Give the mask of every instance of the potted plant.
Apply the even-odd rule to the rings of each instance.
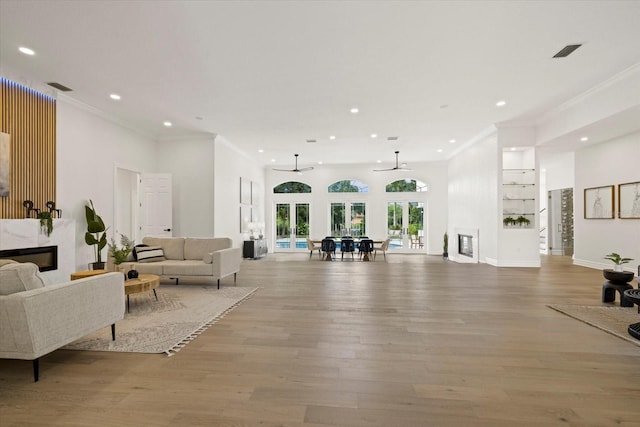
[[[53,222],[51,212],[46,212],[42,211],[44,212],[38,212],[37,217],[40,221],[40,225],[43,232],[48,236],[50,236],[53,230]]]
[[[121,247],[119,248],[116,243],[115,238],[112,237],[109,245],[108,243],[108,253],[113,259],[113,263],[117,266],[126,261],[128,256],[132,251],[135,245],[134,241],[130,239],[126,236],[120,233],[120,243]]]
[[[92,264],[94,270],[99,269],[104,269],[104,263],[102,260],[101,252],[107,246],[107,237],[105,224],[100,216],[96,212],[91,199],[90,202],[90,206],[85,205],[85,213],[87,225],[87,231],[85,234],[85,242],[90,246],[94,246],[95,256],[96,261]]]
[[[622,272],[623,270],[622,265],[629,262],[633,260],[634,259],[628,258],[624,258],[620,255],[616,253],[612,253],[605,256],[604,259],[611,260],[614,264],[614,271],[618,272]]]
[[[516,224],[516,220],[513,217],[509,216],[503,219],[503,224],[506,226],[514,225]]]
[[[530,220],[527,218],[521,215],[514,221],[519,225],[522,226],[527,226],[530,224]]]
[[[443,242],[443,256],[444,258],[448,258],[448,233],[446,232],[444,233]]]

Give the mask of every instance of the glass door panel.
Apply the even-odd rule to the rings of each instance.
[[[295,239],[294,248],[299,249],[307,249],[307,245],[306,240],[309,236],[309,203],[295,203],[295,213],[296,222],[294,226],[295,234]]]
[[[310,234],[310,222],[309,217],[310,207],[309,203],[276,203],[275,225],[276,235],[275,250],[284,252],[288,251],[307,250],[307,244],[306,240]]]
[[[389,249],[401,249],[406,246],[404,240],[403,213],[405,204],[402,202],[388,202],[387,213],[387,236],[390,240]]]
[[[350,224],[348,232],[351,236],[355,237],[366,236],[366,204],[363,202],[352,202],[351,205],[351,217]]]
[[[408,202],[408,233],[410,241],[410,247],[413,249],[424,249],[424,202]]]
[[[278,203],[276,206],[276,214],[275,218],[276,222],[276,236],[275,249],[287,249],[291,248],[291,226],[290,203]]]
[[[330,231],[332,236],[337,237],[341,237],[344,235],[346,228],[346,208],[345,203],[331,203],[330,210]]]

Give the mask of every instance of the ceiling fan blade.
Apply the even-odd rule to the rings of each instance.
[[[302,172],[312,170],[315,168],[313,167],[308,167],[304,168],[296,170],[297,171]]]
[[[272,168],[272,170],[277,171],[290,172],[299,173],[299,174],[305,171],[313,170],[315,168],[313,167],[308,167],[300,169],[298,167],[298,161],[297,163],[298,158],[298,154],[294,154],[295,160],[295,167],[292,169],[280,169]]]

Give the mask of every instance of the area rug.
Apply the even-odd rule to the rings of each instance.
[[[238,287],[223,287],[219,290],[213,285],[161,285],[157,290],[158,302],[151,292],[130,295],[130,312],[125,313],[124,319],[116,323],[116,341],[111,340],[110,328],[104,328],[80,339],[64,347],[65,349],[147,353],[165,353],[172,356],[231,310],[255,293],[258,288]]]
[[[640,341],[629,335],[627,331],[629,324],[640,322],[640,315],[636,307],[631,307],[627,308],[616,306],[609,307],[603,306],[563,305],[547,305],[552,309],[616,336],[634,344],[640,347]]]

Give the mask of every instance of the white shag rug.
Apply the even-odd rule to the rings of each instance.
[[[165,353],[170,356],[174,354],[194,339],[227,313],[254,294],[258,288],[240,287],[223,287],[219,290],[213,285],[181,285],[161,285],[157,290],[158,302],[151,291],[130,296],[130,312],[126,312],[124,319],[116,323],[116,341],[111,340],[111,329],[107,327],[86,336],[64,347],[65,349],[128,352],[153,353]]]

